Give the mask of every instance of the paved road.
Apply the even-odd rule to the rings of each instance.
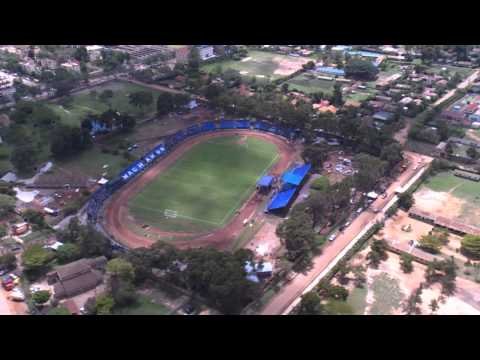
[[[307,272],[302,274],[298,274],[294,279],[280,290],[260,312],[261,315],[274,315],[285,314],[290,309],[292,304],[297,301],[304,292],[313,282],[317,282],[324,271],[333,261],[337,260],[338,255],[370,224],[372,224],[383,217],[386,206],[395,196],[395,190],[406,185],[411,179],[421,171],[423,167],[418,165],[419,160],[425,163],[432,161],[432,158],[409,152],[404,152],[405,157],[410,161],[409,166],[390,186],[387,190],[387,196],[385,199],[379,198],[371,205],[369,209],[360,214],[344,232],[339,235],[335,240],[324,247],[322,254],[314,258],[312,268]],[[376,214],[372,211],[375,208],[382,210],[380,213]]]

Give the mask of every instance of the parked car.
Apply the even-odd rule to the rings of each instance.
[[[329,242],[330,241],[334,241],[337,237],[338,233],[336,232],[332,234],[328,237]]]
[[[356,211],[357,214],[360,214],[363,210],[363,208],[358,208]]]
[[[185,313],[185,315],[191,315],[195,312],[195,308],[192,304],[189,304],[185,305],[182,309]]]

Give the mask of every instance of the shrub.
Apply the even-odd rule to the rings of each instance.
[[[331,186],[327,177],[322,176],[312,181],[311,186],[311,188],[317,190],[321,191],[325,191]]]
[[[51,295],[49,290],[41,290],[36,292],[32,295],[32,300],[33,300],[35,304],[40,304],[40,305],[44,304],[49,300]]]

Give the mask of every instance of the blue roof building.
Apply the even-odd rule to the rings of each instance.
[[[341,69],[339,69],[332,67],[324,66],[320,66],[315,68],[315,72],[322,73],[330,75],[339,76],[345,76],[345,71]]]

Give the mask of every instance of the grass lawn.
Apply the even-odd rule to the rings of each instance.
[[[472,201],[480,195],[480,182],[477,182],[466,179],[461,178],[454,175],[450,172],[442,172],[426,180],[424,184],[426,186],[432,190],[440,192],[448,192],[452,191],[452,195],[467,200]]]
[[[300,70],[303,58],[303,60],[308,58],[295,57],[274,53],[264,51],[250,50],[246,58],[238,61],[232,60],[226,60],[202,65],[201,70],[209,73],[214,72],[217,67],[221,67],[222,71],[229,69],[233,69],[239,71],[246,77],[250,77],[255,76],[260,77],[269,77],[273,80],[275,80],[285,76],[285,75],[274,74],[280,65],[278,61],[285,60],[292,62],[298,62]]]
[[[160,304],[154,303],[150,300],[144,296],[140,296],[135,304],[130,306],[119,309],[114,312],[115,315],[169,315],[171,312],[171,310],[165,306]]]
[[[325,94],[332,94],[334,86],[335,81],[331,81],[323,79],[318,79],[315,75],[313,78],[308,76],[307,74],[303,73],[291,79],[286,82],[289,86],[289,90],[294,90],[301,91],[308,94],[319,92],[323,92]]]
[[[233,216],[235,212],[250,195],[255,188],[256,182],[274,163],[278,155],[277,150],[274,144],[255,138],[245,138],[238,136],[226,136],[201,143],[194,146],[189,152],[185,154],[172,166],[150,183],[130,201],[130,211],[137,220],[170,231],[199,231],[210,230],[221,227]],[[176,218],[165,218],[165,210],[176,212]]]
[[[355,287],[349,294],[348,298],[347,299],[347,303],[351,306],[353,310],[356,315],[363,315],[365,311],[365,309],[367,305],[366,299],[367,295],[367,289],[365,285],[363,288],[359,288]]]
[[[392,278],[386,273],[381,273],[380,275],[376,276],[373,282],[372,287],[374,294],[375,301],[373,303],[370,311],[372,315],[389,315],[392,311],[400,306],[404,296],[398,284],[397,280]]]
[[[444,67],[452,73],[459,73],[462,77],[463,78],[467,77],[472,74],[474,70],[470,68],[459,67],[446,65],[441,65],[437,66],[433,66],[428,69],[433,73],[436,74],[441,72]]]
[[[110,83],[104,84],[82,92],[72,94],[73,102],[68,108],[64,108],[58,104],[53,102],[47,104],[61,119],[62,123],[72,126],[78,126],[84,118],[90,114],[99,114],[109,109],[110,106],[121,113],[126,112],[137,118],[142,118],[146,116],[151,115],[156,111],[156,99],[158,96],[158,91],[139,85],[121,81],[116,81]],[[134,106],[129,103],[128,95],[138,91],[146,91],[152,93],[154,100],[153,104],[147,108],[141,109]],[[97,95],[108,89],[112,90],[115,94],[107,103],[102,101],[97,97],[90,95],[91,91],[96,91]]]

